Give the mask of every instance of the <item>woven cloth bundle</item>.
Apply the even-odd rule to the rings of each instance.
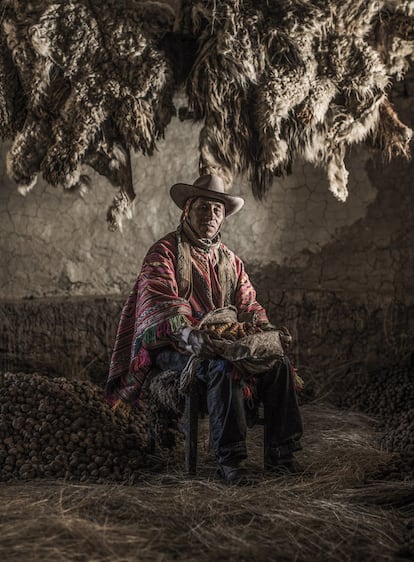
[[[200,322],[198,328],[206,332],[209,337],[209,347],[212,353],[225,359],[233,364],[240,376],[246,381],[250,378],[269,371],[285,357],[279,329],[263,330],[254,324],[238,322],[237,309],[232,305],[209,312]],[[204,358],[192,355],[181,374],[180,391],[185,392],[193,380],[196,370]]]
[[[231,362],[245,377],[254,376],[272,369],[284,356],[284,351],[280,336],[280,331],[275,329],[265,331],[251,323],[238,323],[237,310],[233,305],[209,312],[199,324],[199,328],[207,331],[210,336],[211,346],[215,353]]]

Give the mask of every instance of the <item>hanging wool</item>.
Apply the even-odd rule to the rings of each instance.
[[[104,0],[99,7],[87,0],[52,1],[46,0],[31,3],[16,0],[3,3],[4,17],[3,32],[27,97],[27,117],[16,136],[7,160],[9,175],[17,182],[23,194],[34,185],[39,171],[51,185],[84,190],[86,177],[81,173],[81,164],[99,162],[99,171],[105,170],[105,175],[110,175],[110,168],[125,166],[125,151],[131,148],[150,154],[154,151],[156,140],[162,135],[174,112],[173,102],[174,82],[170,60],[157,47],[157,36],[171,30],[174,20],[173,12],[155,2],[150,2]],[[130,207],[134,194],[122,184],[119,198],[128,200],[125,209]],[[117,138],[107,142],[104,131],[107,126],[116,131]],[[118,223],[123,212],[114,214],[113,220]]]
[[[182,0],[168,3],[145,0],[101,0],[99,6],[91,0],[0,0],[0,136],[14,140],[7,158],[7,170],[24,195],[35,184],[39,173],[51,184],[84,193],[90,183],[82,168],[85,163],[107,177],[119,191],[107,216],[112,229],[121,225],[122,217],[129,214],[135,196],[129,163],[129,150],[136,150],[150,156],[174,113],[173,96],[179,85],[185,81],[190,112],[202,125],[200,135],[200,171],[220,174],[230,190],[234,174],[247,174],[255,197],[264,197],[274,177],[289,174],[297,158],[324,168],[331,192],[341,201],[346,200],[348,172],[344,163],[348,146],[362,141],[381,150],[388,157],[396,155],[408,156],[412,131],[401,122],[389,102],[388,93],[392,78],[402,79],[414,54],[414,0],[381,0]]]
[[[246,0],[217,2],[211,0],[183,1],[185,24],[197,38],[200,50],[189,78],[188,90],[189,100],[197,118],[205,120],[200,136],[200,171],[222,173],[230,180],[233,174],[241,172],[250,174],[253,193],[259,198],[265,194],[274,176],[289,173],[293,161],[298,157],[325,168],[330,190],[341,201],[346,200],[348,174],[344,162],[347,147],[370,138],[382,118],[390,125],[389,112],[384,110],[391,71],[405,72],[407,65],[406,56],[413,53],[412,45],[407,38],[411,32],[412,21],[410,11],[413,2],[367,2],[363,0],[344,0],[340,2],[326,2],[315,0],[281,0],[274,2]],[[383,17],[380,9],[385,3],[388,10],[395,10],[392,21],[384,34],[389,42],[391,36],[404,34],[404,44],[394,42],[393,64],[381,58],[381,50],[374,47],[372,37]],[[400,144],[390,152],[409,154],[409,129],[401,124],[405,131],[392,138]]]
[[[388,74],[395,76],[398,79],[402,79],[409,67],[409,62],[411,62],[414,54],[414,14],[409,14],[409,6],[405,6],[405,11],[402,5],[396,13],[386,9],[383,9],[376,21],[373,31],[374,41],[376,47],[387,69]],[[413,1],[405,4],[410,4],[414,5]]]
[[[407,158],[410,156],[409,149],[409,145],[412,135],[412,130],[410,129],[401,122],[391,104],[388,100],[384,100],[379,109],[379,118],[373,131],[370,139],[373,147],[381,150],[385,161],[390,161],[392,157],[399,156]]]
[[[21,91],[21,84],[9,50],[7,46],[6,38],[4,34],[0,34],[0,139],[4,140],[13,137],[24,119],[25,107],[25,101],[23,96],[19,95]]]

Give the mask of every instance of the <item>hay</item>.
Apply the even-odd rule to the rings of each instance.
[[[374,505],[383,507],[388,509],[393,508],[397,508],[409,516],[414,516],[414,482],[375,482],[360,489],[345,490],[340,493],[342,498],[347,498],[354,502],[366,505]]]
[[[6,485],[1,488],[0,556],[9,562],[28,560],[128,562],[134,560],[281,560],[321,561],[392,560],[399,547],[404,527],[403,520],[396,510],[389,511],[375,501],[390,484],[379,483],[368,488],[372,502],[361,496],[365,474],[388,457],[375,446],[376,439],[368,417],[337,410],[316,402],[303,408],[306,432],[303,452],[297,456],[306,467],[306,472],[300,477],[280,478],[262,475],[262,427],[254,428],[249,434],[249,465],[256,473],[257,481],[254,486],[243,488],[226,488],[214,475],[214,464],[206,447],[201,446],[200,472],[191,480],[183,474],[181,461],[174,464],[163,474],[142,473],[142,478],[134,486],[106,485],[75,485],[56,481]]]

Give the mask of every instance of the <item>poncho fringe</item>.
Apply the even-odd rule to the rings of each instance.
[[[154,344],[158,341],[163,339],[169,336],[176,331],[182,327],[190,324],[188,320],[185,316],[181,315],[177,315],[173,317],[150,328],[146,329],[142,337],[142,344],[149,346]]]

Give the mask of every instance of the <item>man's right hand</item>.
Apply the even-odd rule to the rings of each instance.
[[[205,331],[194,328],[188,326],[181,329],[173,334],[173,338],[177,343],[179,348],[188,353],[193,353],[198,356],[204,358],[211,358],[215,356],[214,352],[211,345],[211,340],[209,335]]]
[[[189,335],[188,339],[188,343],[191,347],[194,353],[198,356],[204,358],[212,358],[215,354],[213,350],[210,336],[206,332],[202,330],[196,329],[192,329]]]

